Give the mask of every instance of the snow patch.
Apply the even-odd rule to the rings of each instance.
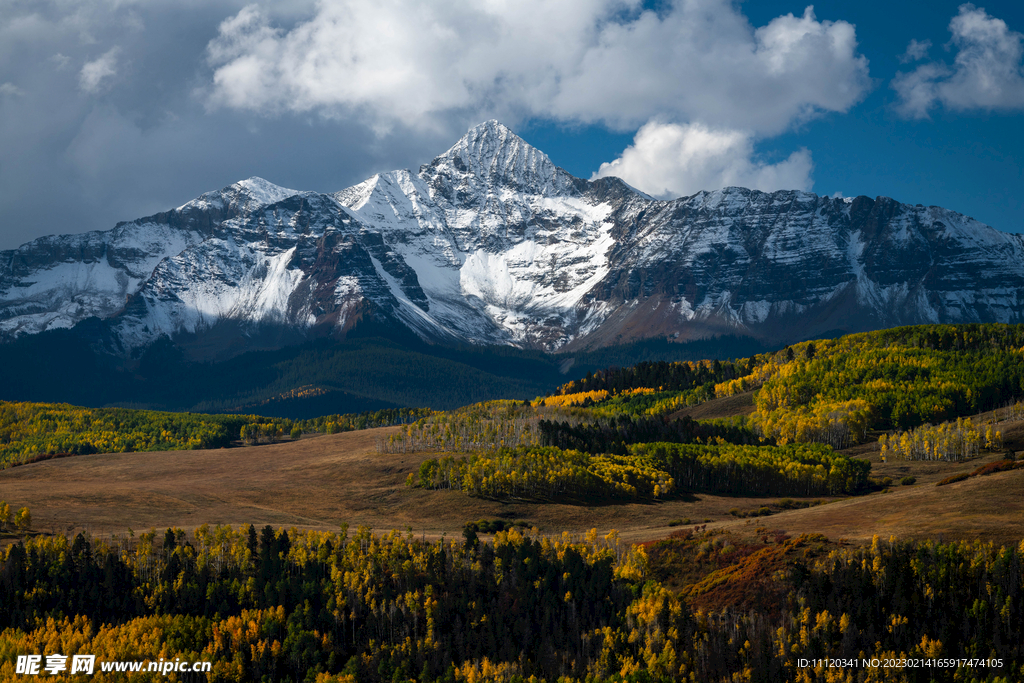
[[[274,184],[264,179],[255,176],[248,179],[236,182],[233,186],[243,191],[253,200],[262,205],[269,205],[283,200],[294,195],[299,194],[299,191],[282,187]]]

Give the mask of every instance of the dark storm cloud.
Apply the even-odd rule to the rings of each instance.
[[[452,130],[433,135],[393,128],[386,139],[375,136],[367,125],[308,114],[268,118],[255,113],[207,110],[202,90],[211,77],[205,50],[222,20],[239,12],[243,2],[166,2],[25,3],[0,1],[0,192],[0,249],[9,249],[41,235],[111,229],[118,220],[128,220],[171,208],[207,191],[256,174],[292,188],[334,191],[359,181],[377,171],[420,164],[452,141]],[[277,21],[285,25],[309,12],[310,3],[291,3],[276,8]]]

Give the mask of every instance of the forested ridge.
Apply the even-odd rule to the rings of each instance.
[[[908,430],[930,423],[939,423],[1013,404],[1024,397],[1024,326],[995,324],[913,326],[804,342],[776,351],[733,361],[667,362],[644,363],[630,368],[610,368],[566,384],[546,400],[565,405],[589,407],[594,415],[666,416],[675,409],[752,390],[756,409],[747,426],[761,438],[783,444],[791,442],[818,442],[841,448],[863,441],[870,430]],[[982,428],[982,448],[998,447],[998,439]]]
[[[884,429],[907,429],[927,423],[936,423],[997,408],[1024,396],[1024,325],[979,325],[906,327],[797,344],[771,356],[756,356],[751,375],[715,387],[718,396],[749,388],[758,388],[755,399],[760,427],[765,434],[803,441],[813,439],[832,422],[842,422],[845,418],[830,413],[855,412],[853,431],[859,428]]]
[[[645,362],[629,368],[609,368],[565,384],[552,395],[563,404],[592,406],[598,413],[665,414],[674,409],[713,398],[755,390],[757,424],[763,435],[794,441],[829,441],[828,430],[844,423],[847,433],[839,440],[856,441],[866,429],[907,429],[997,408],[1024,397],[1024,325],[970,324],[913,326],[799,343],[780,350],[731,361]]]

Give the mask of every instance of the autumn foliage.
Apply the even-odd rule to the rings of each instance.
[[[838,547],[821,537],[802,537],[746,548],[708,531],[645,548],[622,545],[615,534],[552,538],[514,530],[496,533],[494,543],[424,542],[396,532],[378,536],[362,528],[353,534],[203,526],[191,535],[179,530],[108,539],[38,537],[0,553],[0,678],[6,681],[35,680],[14,675],[13,653],[95,654],[100,659],[180,658],[213,662],[209,681],[417,681],[542,681],[566,683],[628,681],[794,682],[799,681],[919,681],[919,670],[897,667],[870,669],[800,668],[799,658],[999,658],[1002,664],[983,668],[961,664],[929,671],[927,681],[1019,680],[1024,673],[1024,549],[986,544],[881,541],[864,548]],[[663,553],[680,551],[706,567],[674,591],[661,582]],[[101,672],[89,680],[118,680]]]

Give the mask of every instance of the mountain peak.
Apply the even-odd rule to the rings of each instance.
[[[254,210],[258,207],[273,204],[300,193],[299,191],[278,186],[260,177],[254,176],[247,179],[238,181],[219,190],[207,192],[176,208],[177,212],[205,211],[213,207],[219,207],[223,210],[227,207],[233,207],[237,210]]]
[[[271,204],[299,193],[299,191],[282,187],[256,176],[253,176],[247,179],[239,181],[233,184],[231,188],[236,188],[246,194],[252,199],[261,204]]]
[[[573,177],[556,166],[546,154],[528,143],[501,122],[492,119],[472,127],[454,146],[421,169],[421,175],[428,177],[442,174],[454,178],[459,177],[473,185],[482,182],[489,186],[499,184],[520,189],[529,189],[542,194],[563,189],[572,183]]]
[[[516,135],[511,129],[496,119],[490,119],[472,127],[467,131],[466,136],[473,136],[487,134],[512,135]]]
[[[522,156],[554,166],[546,154],[530,145],[505,125],[492,119],[472,127],[455,145],[439,158],[450,158],[461,157],[464,162],[475,162],[488,166],[506,159],[513,159]]]
[[[521,145],[530,146],[511,129],[494,118],[471,127],[456,145],[456,147],[463,143],[479,143],[490,140],[500,146],[511,144],[516,146]]]

